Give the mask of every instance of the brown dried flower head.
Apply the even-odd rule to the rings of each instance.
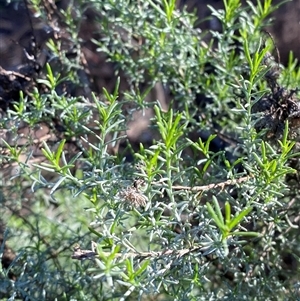
[[[137,208],[141,207],[145,207],[147,202],[147,197],[140,192],[137,187],[133,187],[131,186],[119,192],[120,197],[124,198],[124,201],[133,206]]]

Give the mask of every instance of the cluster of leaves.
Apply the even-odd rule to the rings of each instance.
[[[11,130],[19,141],[17,128],[21,120],[33,128],[42,121],[54,127],[57,139],[41,143],[42,162],[32,162],[34,138],[24,148],[3,141],[8,152],[3,157],[5,161],[18,163],[18,173],[2,187],[3,213],[13,213],[7,221],[7,236],[18,254],[11,266],[0,270],[0,294],[13,300],[117,300],[210,300],[253,300],[296,300],[299,296],[299,238],[297,234],[299,222],[297,143],[288,139],[289,125],[287,120],[276,140],[268,141],[263,128],[259,133],[256,126],[261,117],[252,107],[272,90],[265,78],[271,67],[265,64],[265,58],[273,45],[260,36],[267,16],[275,9],[270,0],[254,4],[250,2],[243,9],[239,0],[224,0],[224,10],[210,10],[222,24],[223,32],[211,32],[212,40],[207,44],[204,33],[194,29],[195,15],[177,11],[175,0],[133,2],[124,0],[92,1],[88,3],[97,13],[97,24],[103,38],[94,42],[115,66],[117,74],[125,74],[130,88],[121,92],[119,79],[113,92],[103,88],[103,94],[77,97],[59,93],[61,84],[74,78],[74,83],[79,83],[78,66],[70,62],[54,40],[48,46],[59,58],[64,74],[62,78],[49,61],[45,74],[32,94],[21,96],[7,112],[3,125],[13,125]],[[135,112],[143,112],[152,109],[153,117],[149,126],[152,137],[152,145],[140,144],[137,151],[126,138],[126,127]],[[161,82],[169,94],[168,111],[164,110],[158,100],[145,101],[146,97],[157,82]],[[282,72],[282,83],[296,90],[300,76],[293,59]],[[79,48],[78,27],[69,11],[64,15],[72,38]],[[24,207],[24,194],[29,201],[30,214],[20,215],[16,205]],[[11,206],[18,193],[11,188],[22,188],[19,203]],[[80,3],[73,13],[79,15],[86,3]],[[73,243],[80,243],[83,250],[77,246],[71,259]],[[85,250],[92,240],[96,242],[91,250]],[[27,156],[26,161],[19,159],[24,152]],[[28,196],[29,187],[35,194]]]

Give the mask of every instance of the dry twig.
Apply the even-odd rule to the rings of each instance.
[[[155,258],[164,256],[169,255],[176,255],[179,257],[185,256],[186,254],[197,251],[202,247],[200,246],[194,246],[194,247],[178,250],[166,250],[162,251],[140,252],[129,252],[124,254],[122,253],[118,253],[114,256],[117,258],[121,258],[126,259],[131,257],[140,258]],[[95,242],[92,242],[92,250],[83,250],[81,249],[79,244],[74,245],[73,253],[71,256],[72,259],[82,260],[89,259],[93,259],[99,256],[97,252],[95,252],[95,249],[97,245]],[[104,252],[100,255],[106,257],[112,255],[108,252]]]

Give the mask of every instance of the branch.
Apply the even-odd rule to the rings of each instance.
[[[181,257],[189,253],[199,250],[202,246],[196,246],[187,249],[175,250],[156,251],[146,252],[129,252],[124,254],[120,253],[115,254],[115,257],[118,258],[126,259],[131,257],[150,258],[161,257],[165,255],[176,255],[179,257]],[[78,244],[75,245],[73,250],[73,254],[71,256],[72,259],[82,260],[99,258],[99,254],[95,251],[96,243],[92,241],[92,250],[82,250]],[[107,257],[111,255],[111,253],[107,252],[103,252],[102,251],[101,256]]]
[[[200,191],[206,191],[210,190],[214,188],[220,188],[223,190],[225,186],[233,185],[243,183],[247,181],[252,178],[253,178],[253,175],[249,175],[251,176],[247,176],[236,179],[224,181],[224,182],[217,183],[213,183],[208,185],[198,186],[190,187],[192,186],[173,186],[171,187],[175,190],[181,190]],[[160,182],[156,182],[155,184],[159,183]]]

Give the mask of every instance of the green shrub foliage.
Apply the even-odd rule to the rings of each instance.
[[[67,9],[32,0],[28,7],[56,29],[55,35],[47,42],[48,62],[32,79],[32,85],[21,92],[19,99],[8,99],[9,105],[1,112],[1,205],[3,242],[0,251],[3,259],[10,246],[16,253],[9,265],[2,264],[0,271],[0,297],[11,300],[299,300],[299,175],[298,130],[300,123],[299,93],[300,73],[292,54],[288,67],[279,64],[275,41],[264,29],[276,7],[270,1],[247,2],[244,7],[239,0],[226,0],[221,11],[210,7],[213,18],[221,24],[222,31],[205,32],[195,28],[196,16],[184,9],[179,11],[175,0],[155,1],[104,0],[76,1]],[[113,72],[106,86],[99,88],[97,76],[103,79],[107,65]],[[88,55],[92,48],[94,56],[104,58],[94,72]],[[38,135],[44,128],[49,129],[42,135]]]

